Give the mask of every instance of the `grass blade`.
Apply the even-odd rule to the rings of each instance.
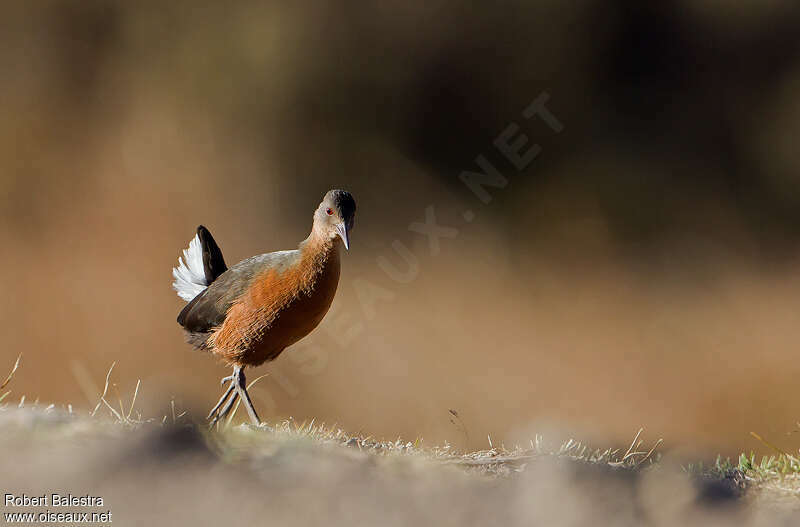
[[[21,353],[17,358],[15,363],[11,371],[8,375],[4,382],[0,385],[0,390],[1,390],[7,386],[11,380],[13,376],[17,370],[21,359]]]

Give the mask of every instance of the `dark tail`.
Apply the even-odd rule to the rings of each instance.
[[[208,285],[212,283],[223,273],[228,270],[221,251],[219,247],[208,229],[201,224],[197,229],[197,234],[201,243],[204,271],[206,280]]]
[[[187,315],[192,308],[203,295],[208,287],[227,269],[221,250],[208,229],[201,225],[197,229],[197,236],[191,241],[189,249],[184,251],[185,263],[179,258],[179,266],[172,271],[176,281],[173,285],[181,297],[189,302],[183,309],[178,317],[178,322],[184,327]]]

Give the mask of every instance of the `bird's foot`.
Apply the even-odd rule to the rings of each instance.
[[[222,379],[222,384],[229,383],[228,387],[219,401],[208,415],[207,419],[211,420],[210,427],[213,428],[218,422],[226,417],[232,410],[237,400],[241,398],[247,410],[252,426],[260,426],[261,422],[254,408],[246,388],[246,379],[242,368],[235,367],[232,375]]]
[[[229,385],[218,402],[208,415],[206,419],[211,420],[210,428],[213,428],[218,422],[226,417],[230,412],[239,395],[235,388],[235,384],[233,380],[228,378],[222,380],[223,384],[229,379]]]

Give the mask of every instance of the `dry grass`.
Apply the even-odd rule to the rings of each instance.
[[[168,510],[146,511],[136,506],[150,500],[150,485],[160,489],[162,499],[179,503],[189,495],[207,493],[208,477],[222,478],[211,486],[224,501],[252,494],[278,508],[298,507],[304,495],[319,501],[318,508],[295,516],[269,509],[291,525],[312,525],[331,514],[330,524],[350,524],[350,516],[335,513],[343,502],[358,511],[357,518],[372,523],[387,510],[394,510],[395,517],[384,523],[401,525],[424,518],[442,524],[514,524],[527,525],[536,518],[554,525],[578,525],[577,518],[603,525],[707,525],[710,519],[745,525],[771,525],[772,519],[800,513],[800,461],[785,451],[759,460],[742,454],[737,463],[719,458],[710,468],[698,463],[677,470],[659,454],[660,440],[644,443],[641,429],[627,447],[598,449],[572,439],[551,447],[539,434],[524,447],[509,449],[489,443],[489,449],[469,453],[459,452],[450,445],[428,446],[422,441],[389,440],[349,433],[336,425],[287,419],[268,426],[229,425],[212,432],[172,401],[167,415],[145,418],[135,410],[140,381],[126,403],[117,393],[113,404],[108,393],[117,392],[111,365],[100,400],[92,411],[80,411],[27,401],[23,395],[13,404],[5,391],[0,409],[0,456],[20,486],[9,491],[41,492],[43,488],[88,489],[113,500],[122,517],[163,521]],[[230,507],[213,509],[193,503],[202,519],[230,513]],[[108,466],[120,471],[123,483],[108,482]],[[242,515],[254,522],[262,514],[257,506]],[[199,520],[171,519],[175,525],[194,525]],[[470,503],[453,517],[453,503]],[[10,386],[20,360],[1,386]],[[181,489],[172,488],[172,481],[180,481]],[[240,478],[249,482],[242,491]]]

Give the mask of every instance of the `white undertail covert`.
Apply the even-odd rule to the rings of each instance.
[[[183,249],[183,258],[179,257],[178,262],[178,266],[173,269],[173,276],[175,280],[172,285],[177,292],[178,296],[187,302],[189,302],[206,289],[208,285],[205,276],[201,243],[199,237],[196,235],[190,242],[188,249]]]

